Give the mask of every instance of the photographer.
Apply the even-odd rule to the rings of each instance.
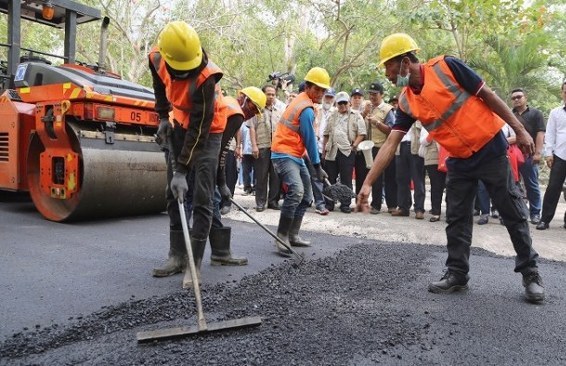
[[[295,80],[295,76],[288,72],[282,73],[284,72],[274,72],[268,75],[268,81],[275,87],[276,91],[276,97],[279,90],[282,90],[284,94],[284,100],[287,100],[289,96],[288,86],[293,84]],[[286,103],[285,103],[278,98],[276,98],[275,102],[275,106],[278,110],[280,108],[284,109],[286,107]]]

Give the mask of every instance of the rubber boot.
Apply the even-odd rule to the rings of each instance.
[[[193,256],[197,274],[198,279],[200,285],[201,283],[201,277],[200,270],[207,240],[197,240],[191,237],[191,247],[193,252]],[[185,276],[183,280],[183,288],[185,289],[193,287],[192,278],[189,267],[186,270]]]
[[[217,265],[240,266],[247,265],[248,259],[244,257],[232,257],[230,246],[231,242],[231,228],[225,226],[221,228],[211,228],[209,235],[209,239],[211,246],[211,265]]]
[[[153,269],[153,277],[167,277],[184,271],[187,263],[187,253],[182,230],[170,230],[170,244],[169,257],[166,263],[163,267]]]
[[[280,217],[279,223],[277,231],[277,236],[290,247],[291,245],[289,241],[289,232],[294,219],[281,216]],[[275,242],[278,254],[289,258],[292,254],[290,250],[276,240]]]
[[[289,240],[292,246],[301,247],[306,247],[310,246],[311,242],[310,241],[306,241],[302,239],[298,236],[302,223],[303,217],[299,218],[294,218],[294,219],[289,232]]]

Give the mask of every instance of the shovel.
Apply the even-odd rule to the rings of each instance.
[[[304,260],[304,256],[295,251],[291,247],[275,234],[246,211],[241,205],[236,202],[231,198],[230,199],[231,203],[233,204],[242,212],[263,229],[282,245],[288,250],[296,257],[292,266],[296,267],[301,264]]]
[[[188,259],[196,303],[198,320],[196,326],[184,326],[172,328],[150,331],[137,332],[137,339],[138,343],[177,338],[189,335],[236,328],[256,326],[260,325],[262,321],[260,317],[249,317],[212,323],[207,324],[204,314],[202,305],[202,301],[199,283],[194,262],[187,221],[183,203],[179,199],[178,202],[186,248],[188,255]]]

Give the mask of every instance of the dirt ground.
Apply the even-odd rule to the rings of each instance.
[[[345,236],[353,236],[365,239],[371,239],[390,242],[404,242],[439,245],[445,245],[446,241],[445,228],[445,208],[443,204],[443,215],[440,221],[433,223],[429,222],[430,214],[426,213],[424,220],[416,220],[413,211],[410,217],[393,217],[387,213],[382,213],[375,215],[358,213],[344,214],[338,208],[325,217],[314,213],[314,209],[310,208],[303,222],[302,230]],[[566,203],[562,198],[558,205],[555,216],[548,229],[543,231],[536,230],[534,225],[530,225],[533,245],[541,257],[554,260],[566,261],[566,231],[563,227],[564,223],[563,218],[566,211]],[[514,256],[514,251],[506,229],[497,219],[490,218],[490,222],[485,225],[473,225],[473,247],[481,248],[493,253],[506,256]],[[248,208],[251,214],[264,224],[277,225],[279,217],[279,211],[268,209],[259,213],[252,209],[255,205],[254,196],[243,196],[241,189],[237,188],[235,195],[237,202]],[[234,220],[252,222],[243,212],[233,209],[226,217]],[[429,190],[425,202],[425,209],[430,210]],[[546,187],[541,187],[543,194]],[[473,218],[477,222],[478,217]]]

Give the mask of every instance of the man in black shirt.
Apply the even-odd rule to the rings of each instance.
[[[543,113],[537,109],[530,107],[527,103],[527,95],[523,89],[518,88],[511,91],[511,97],[513,108],[513,112],[531,136],[535,144],[535,154],[525,158],[525,163],[519,167],[520,173],[524,182],[529,203],[530,219],[532,224],[536,224],[540,221],[541,205],[541,194],[539,184],[538,174],[542,151],[544,145],[545,127]]]

